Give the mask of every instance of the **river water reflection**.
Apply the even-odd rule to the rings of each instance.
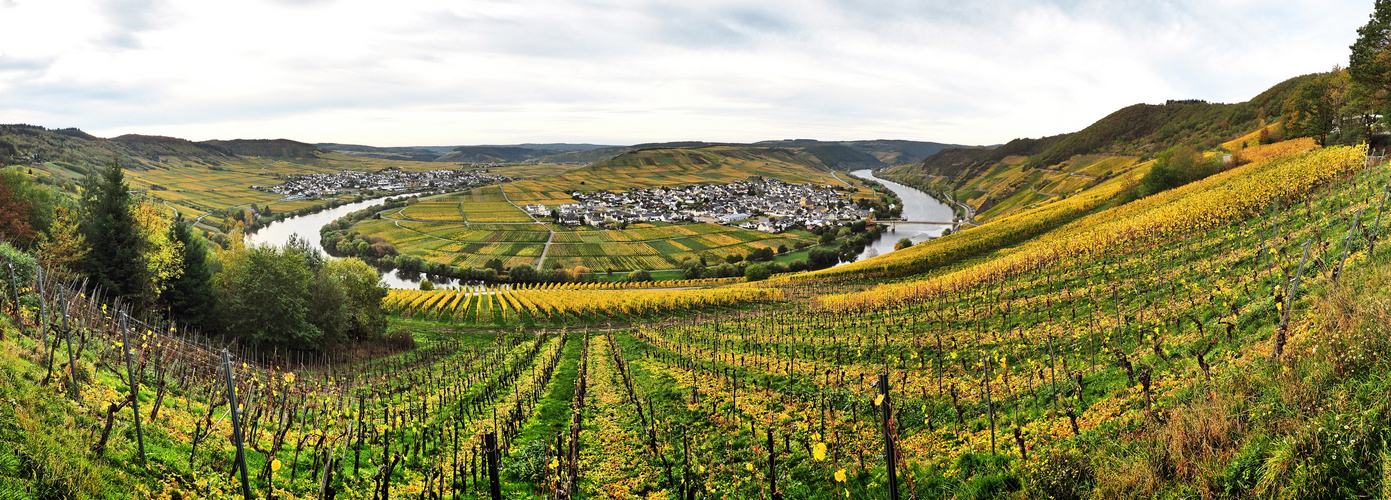
[[[875,177],[870,169],[851,172],[854,176],[864,179],[874,180],[882,184],[897,195],[903,204],[902,216],[908,221],[952,221],[955,211],[948,205],[915,188]],[[950,226],[942,225],[900,225],[891,230],[887,229],[858,256],[856,260],[862,260],[893,252],[895,244],[902,238],[909,238],[915,245],[939,236]]]
[[[255,232],[246,235],[245,242],[249,245],[269,244],[275,246],[284,246],[292,235],[297,235],[309,242],[311,246],[326,254],[320,243],[319,230],[332,221],[349,213],[382,203],[381,198],[348,204],[313,214],[289,218],[269,224]],[[417,273],[410,277],[397,271],[387,271],[382,278],[390,288],[417,288],[423,276]],[[452,284],[448,280],[436,283],[443,285]]]

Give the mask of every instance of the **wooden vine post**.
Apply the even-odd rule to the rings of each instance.
[[[770,498],[774,500],[782,500],[782,494],[777,490],[776,471],[776,465],[775,444],[773,432],[771,426],[767,431],[768,463],[768,476],[769,490],[771,493]]]
[[[896,470],[896,453],[892,427],[892,413],[889,392],[889,383],[887,373],[880,373],[878,381],[879,390],[881,400],[879,406],[883,431],[885,440],[885,456],[890,500],[899,500],[899,488]]]
[[[76,356],[73,350],[73,345],[71,331],[69,324],[69,303],[65,298],[64,291],[60,287],[59,294],[59,298],[62,308],[62,329],[64,333],[69,361],[68,367],[71,378],[71,386],[69,389],[72,399],[77,401],[81,401],[81,393],[78,385]]]
[[[1288,329],[1288,324],[1293,304],[1300,284],[1312,241],[1308,239],[1303,246],[1303,253],[1298,271],[1290,283],[1290,288],[1283,304],[1280,322],[1277,329],[1271,357],[1278,360],[1282,355]]]
[[[7,264],[8,266],[10,276],[12,297],[13,299],[12,306],[12,316],[18,326],[20,317],[19,313],[20,309],[19,302],[19,298],[16,274],[12,257]]]
[[[992,455],[997,454],[996,441],[996,423],[990,384],[991,374],[991,361],[988,354],[982,356],[982,362],[984,373],[984,386],[990,426],[991,446]],[[1056,390],[1055,388],[1054,398],[1056,402]]]
[[[1358,209],[1355,215],[1353,223],[1348,232],[1344,240],[1344,248],[1339,260],[1338,265],[1332,277],[1333,284],[1336,286],[1343,271],[1345,261],[1348,255],[1350,246],[1356,231],[1360,224],[1360,220],[1364,209]]]
[[[233,429],[233,438],[236,449],[235,465],[240,474],[244,499],[250,500],[252,495],[247,474],[247,468],[245,462],[245,455],[240,418],[241,410],[237,401],[234,376],[230,359],[230,352],[223,348],[222,353],[229,406]]]
[[[145,460],[145,448],[143,444],[143,435],[140,416],[140,408],[138,399],[139,393],[139,378],[132,364],[131,353],[134,349],[129,339],[128,314],[123,311],[120,326],[123,338],[122,344],[131,392],[130,396],[134,412],[134,422],[136,430],[139,456],[142,464]]]
[[[499,476],[499,453],[497,441],[497,436],[495,431],[491,431],[484,435],[485,441],[485,451],[487,463],[489,481],[490,497],[495,500],[503,500]]]
[[[1385,206],[1388,195],[1391,195],[1391,184],[1384,185],[1383,196],[1373,228],[1370,236],[1368,256],[1370,257],[1374,256],[1377,241],[1379,238],[1379,225]]]

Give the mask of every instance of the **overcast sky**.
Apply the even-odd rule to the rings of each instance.
[[[1346,64],[1349,46],[1372,10],[1372,0],[1184,0],[1162,1],[1110,0],[760,0],[756,1],[650,0],[0,0],[0,122],[78,128],[106,137],[127,133],[167,135],[191,139],[274,138],[387,146],[572,142],[612,144],[681,140],[744,142],[778,138],[853,139],[885,138],[980,144],[1075,131],[1126,105],[1180,98],[1241,102],[1287,78]]]

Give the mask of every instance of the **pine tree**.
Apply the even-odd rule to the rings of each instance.
[[[135,297],[142,292],[146,271],[140,258],[141,242],[131,209],[132,199],[119,164],[114,159],[99,176],[89,176],[84,179],[83,217],[80,227],[90,247],[85,260],[84,269],[94,282],[109,293],[124,297]]]
[[[213,320],[216,298],[213,286],[213,273],[208,260],[206,242],[194,233],[187,224],[180,221],[170,227],[170,238],[178,242],[181,247],[182,267],[183,273],[164,294],[164,299],[170,308],[173,318],[185,326],[210,331],[214,325]]]

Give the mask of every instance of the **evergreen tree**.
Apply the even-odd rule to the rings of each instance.
[[[211,331],[215,325],[213,321],[215,311],[216,299],[213,286],[213,272],[208,258],[205,240],[194,233],[188,225],[179,221],[170,227],[170,238],[180,243],[183,273],[164,294],[164,301],[170,308],[173,318],[185,326]]]
[[[80,228],[90,247],[84,265],[86,273],[101,287],[109,293],[125,297],[132,297],[141,293],[146,272],[144,264],[140,258],[141,242],[131,209],[132,199],[119,164],[114,160],[101,174],[84,178],[83,216]]]
[[[1391,110],[1387,93],[1391,86],[1391,0],[1376,0],[1374,10],[1368,23],[1358,30],[1358,39],[1351,47],[1349,74],[1354,83],[1364,88],[1382,111]]]

